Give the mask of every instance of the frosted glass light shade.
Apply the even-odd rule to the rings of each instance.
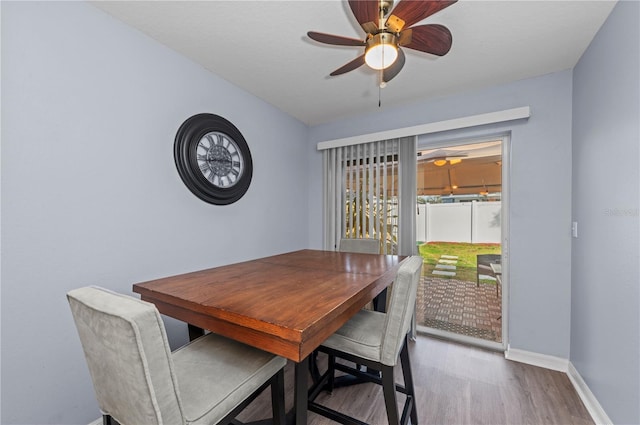
[[[398,53],[395,41],[395,36],[388,33],[379,33],[369,40],[367,49],[365,55],[365,61],[368,66],[376,70],[379,70],[387,68],[393,64],[398,57]]]

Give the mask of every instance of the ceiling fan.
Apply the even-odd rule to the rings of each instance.
[[[357,39],[311,31],[307,33],[310,38],[321,43],[333,45],[365,47],[362,55],[330,73],[331,76],[340,75],[358,68],[366,63],[371,68],[382,71],[381,84],[385,84],[395,77],[403,67],[405,62],[405,55],[400,46],[440,56],[447,54],[452,46],[452,35],[446,27],[438,24],[413,25],[449,6],[458,0],[400,0],[396,7],[392,9],[394,0],[349,0],[349,5],[356,19],[366,34],[365,40]]]
[[[438,150],[422,156],[422,152],[418,152],[418,161],[433,162],[437,166],[441,166],[445,165],[448,160],[451,165],[454,165],[461,162],[463,157],[464,158],[468,156],[468,154],[463,152],[457,151]]]

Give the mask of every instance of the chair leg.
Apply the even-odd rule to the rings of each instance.
[[[411,412],[410,416],[412,425],[418,425],[417,409],[417,405],[410,361],[408,346],[408,337],[406,337],[403,347],[400,353],[401,364],[402,368],[405,389],[406,389],[408,397],[412,397],[413,400]]]
[[[312,380],[313,384],[319,381],[321,377],[318,366],[318,352],[319,351],[315,350],[309,355],[309,370]]]
[[[284,369],[282,369],[272,378],[271,387],[272,408],[273,424],[276,425],[285,425],[286,418],[285,409],[284,371]]]
[[[383,365],[381,369],[382,377],[382,384],[388,420],[389,425],[399,425],[400,421],[397,403],[396,391],[394,375],[394,367]]]
[[[335,375],[335,363],[336,359],[334,355],[329,353],[328,358],[328,370],[329,376],[328,381],[326,386],[327,390],[330,394],[332,393],[334,389]]]

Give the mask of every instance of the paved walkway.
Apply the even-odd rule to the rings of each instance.
[[[494,285],[482,282],[478,288],[475,281],[471,282],[459,280],[454,277],[446,277],[427,272],[422,278],[418,293],[417,308],[416,312],[418,325],[444,330],[484,339],[501,342],[501,300],[496,295],[496,290]]]
[[[441,255],[437,265],[433,268],[432,274],[438,276],[447,276],[451,277],[456,276],[458,257],[450,255]]]

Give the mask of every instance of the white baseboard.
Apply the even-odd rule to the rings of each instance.
[[[571,362],[569,366],[567,374],[573,386],[576,390],[580,398],[594,421],[598,425],[608,425],[613,423],[604,410],[581,376]]]
[[[536,353],[523,350],[508,348],[505,352],[505,358],[509,360],[515,361],[549,369],[566,373],[568,370],[569,360],[553,356]]]
[[[609,425],[613,424],[598,401],[585,382],[573,365],[569,360],[553,356],[546,355],[528,351],[508,348],[504,355],[506,359],[566,373],[575,390],[591,416],[596,425]]]

